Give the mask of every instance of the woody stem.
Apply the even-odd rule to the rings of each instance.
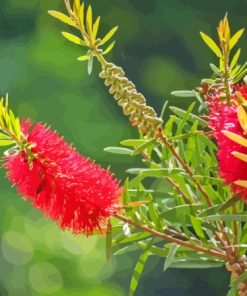
[[[191,242],[182,240],[175,237],[173,237],[158,231],[150,228],[147,226],[141,225],[135,222],[129,218],[117,213],[114,216],[124,222],[137,228],[141,230],[149,233],[153,236],[158,237],[170,242],[175,243],[181,246],[187,247],[194,250],[198,252],[201,252],[215,257],[221,259],[228,261],[229,259],[227,255],[225,253],[218,249],[210,248],[206,248],[200,245],[192,244]]]

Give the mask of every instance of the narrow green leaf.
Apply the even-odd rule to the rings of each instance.
[[[163,131],[165,135],[169,138],[170,137],[172,137],[173,133],[173,128],[177,118],[175,117],[177,116],[171,115],[170,114],[170,118],[166,121]],[[165,151],[164,148],[163,151]],[[170,106],[169,109],[171,108]]]
[[[215,80],[213,79],[202,79],[202,82],[206,83],[210,85],[215,83]]]
[[[205,219],[212,221],[222,221],[220,220],[227,222],[237,221],[242,222],[247,222],[247,215],[245,214],[215,214],[217,215],[213,215],[205,217]]]
[[[98,31],[100,22],[100,15],[96,20],[93,26],[92,38],[94,42],[95,41],[97,36]]]
[[[236,288],[231,288],[228,292],[226,296],[238,296],[238,293]]]
[[[112,254],[112,227],[110,219],[107,224],[106,239],[106,259],[109,260],[111,258]]]
[[[188,97],[190,98],[195,97],[195,92],[193,89],[192,91],[188,90],[178,90],[180,91],[175,91],[171,92],[171,95],[173,95],[177,97]]]
[[[87,55],[83,55],[85,56],[81,56],[76,59],[79,61],[85,61],[89,60],[89,56]]]
[[[204,126],[207,125],[207,122],[199,117],[193,114],[189,114],[188,119],[188,121],[193,122],[197,119],[199,124]],[[183,117],[185,114],[187,112],[179,108],[172,106],[168,108],[170,109],[170,110],[178,116],[181,117]]]
[[[194,205],[182,205],[176,206],[167,210],[160,214],[160,217],[165,219],[169,221],[174,223],[178,222],[179,218],[179,216],[183,216],[192,214],[196,215],[196,212],[203,209],[204,209],[208,208],[204,205],[192,204]]]
[[[62,35],[68,40],[78,45],[87,46],[87,43],[80,38],[72,34],[66,32],[62,32]]]
[[[91,75],[93,67],[93,64],[94,58],[92,54],[89,58],[88,63],[88,74]]]
[[[1,133],[0,134],[0,140],[9,140],[10,139],[8,135]]]
[[[15,142],[11,140],[0,140],[0,146],[6,146],[13,145]]]
[[[204,232],[203,232],[201,224],[199,219],[198,219],[194,216],[190,215],[190,218],[193,229],[194,227],[195,232],[199,238],[204,239],[205,237]]]
[[[200,34],[203,40],[211,50],[215,53],[217,57],[222,58],[222,54],[219,47],[217,45],[213,40],[213,39],[204,33],[202,32],[200,32]]]
[[[160,117],[162,120],[165,114],[165,112],[169,102],[167,99],[163,105],[160,115]]]
[[[151,246],[149,249],[149,250],[152,256],[153,255],[160,257],[167,257],[168,254],[168,250],[164,248],[160,248],[155,246]],[[145,249],[147,246],[147,244],[143,242],[138,242],[137,244],[140,248]]]
[[[196,132],[191,132],[184,134],[183,134],[169,138],[168,139],[169,141],[173,141],[184,140],[188,138],[195,137],[198,135],[202,134],[202,131],[194,131]],[[194,121],[197,122],[199,121]]]
[[[213,64],[211,63],[210,62],[210,67],[215,74],[220,77],[221,76],[221,72],[219,68]]]
[[[155,144],[156,143],[156,139],[152,139],[148,140],[144,143],[135,148],[136,149],[132,152],[132,156],[138,155],[139,154],[146,149],[151,146]]]
[[[149,197],[151,193],[154,198],[166,198],[166,193],[161,191],[158,191],[150,189],[145,190],[133,189],[128,189],[128,191],[129,195],[134,197],[135,198],[145,199]],[[150,205],[149,203],[148,207]]]
[[[230,40],[229,46],[230,50],[233,48],[241,37],[244,32],[244,28],[241,29],[233,35],[233,36]]]
[[[221,267],[224,265],[224,261],[219,260],[215,260],[211,258],[209,258],[203,255],[197,254],[193,254],[191,255],[178,257],[174,258],[174,259],[170,267],[173,268],[180,268],[193,269],[197,269],[214,268]]]
[[[180,124],[179,123],[175,136],[176,134],[176,136],[181,134],[185,124],[186,124],[187,121],[189,117],[190,116],[193,109],[195,105],[195,102],[193,102],[189,107],[187,111],[183,114],[185,115],[183,116],[181,121]]]
[[[67,24],[76,28],[76,24],[66,15],[62,13],[55,11],[52,10],[48,11],[49,14],[59,20]]]
[[[224,179],[213,177],[198,175],[194,175],[193,177],[198,180],[199,180],[202,185],[207,184],[218,184],[222,185],[224,183]]]
[[[21,129],[20,122],[18,117],[16,117],[15,120],[15,129],[17,133],[17,137],[20,141],[21,135]]]
[[[169,176],[175,174],[183,172],[183,170],[181,169],[176,168],[172,169],[161,168],[157,169],[151,169],[135,168],[131,168],[133,169],[129,169],[125,172],[127,172],[131,174],[140,174],[141,177],[163,177],[169,175]]]
[[[103,55],[104,55],[108,54],[113,48],[115,45],[115,41],[114,41],[104,50]]]
[[[137,244],[133,244],[131,245],[126,246],[119,248],[121,249],[116,249],[118,250],[114,251],[113,255],[115,256],[115,255],[119,256],[117,255],[124,255],[124,254],[138,250],[139,250],[139,246],[135,245]]]
[[[148,205],[148,212],[152,222],[153,222],[156,228],[157,229],[163,231],[164,227],[164,225],[163,220],[160,219],[159,214],[157,207],[152,199],[151,198],[151,202]]]
[[[238,65],[242,67],[240,67],[240,69],[236,72],[236,76],[237,76],[241,75],[245,70],[246,72],[247,62],[246,62],[241,66],[241,65]]]
[[[113,35],[115,34],[118,29],[118,26],[115,27],[109,31],[101,41],[99,44],[99,45],[103,45],[104,44],[109,40],[110,40]]]
[[[177,251],[179,247],[177,244],[172,244],[171,248],[170,248],[167,256],[165,262],[164,267],[164,271],[166,271],[171,265],[173,261]]]
[[[211,207],[207,208],[206,209],[201,211],[198,215],[197,217],[205,217],[210,215],[214,215],[218,213],[222,205],[220,204],[218,204]]]
[[[93,31],[92,24],[93,26],[92,21],[92,9],[91,5],[89,5],[87,11],[86,21],[86,25],[88,32],[91,37],[92,33],[92,29]]]
[[[239,65],[235,67],[231,72],[231,76],[233,77],[237,74],[235,73],[238,73],[239,69],[240,71],[241,65]]]
[[[149,244],[145,250],[144,251],[139,258],[139,259],[135,267],[135,269],[131,280],[129,294],[127,295],[131,296],[134,296],[136,290],[140,279],[146,262],[150,254],[149,249],[151,245]]]
[[[76,14],[77,15],[80,9],[80,0],[74,0],[73,9]]]
[[[83,30],[85,29],[84,20],[84,13],[85,7],[84,2],[83,2],[80,8],[79,14],[79,18],[81,26]]]
[[[132,155],[133,151],[133,150],[125,148],[119,147],[108,147],[104,148],[104,151],[110,153],[117,154]]]
[[[224,211],[228,208],[235,204],[236,203],[241,200],[239,196],[236,196],[232,197],[232,198],[228,200],[222,205],[221,206],[219,210],[220,211]]]
[[[145,139],[129,139],[127,140],[121,141],[120,144],[126,146],[134,147],[139,146],[147,142],[146,141]]]
[[[234,67],[237,63],[241,53],[241,49],[239,48],[234,55],[232,60],[230,64],[230,69],[233,69]]]
[[[189,137],[187,143],[186,152],[185,150],[185,155],[187,163],[190,163],[194,155],[195,158],[196,154],[193,152],[195,152],[196,142],[196,137]],[[192,126],[190,131],[192,135],[193,134],[197,132],[198,123],[198,120],[195,120]]]
[[[146,239],[151,236],[149,235],[151,234],[144,232],[141,232],[132,234],[131,235],[130,237],[126,237],[126,235],[122,234],[114,238],[112,242],[112,245],[116,245],[132,243],[138,241],[145,239]]]
[[[233,82],[234,84],[240,81],[247,73],[247,69],[243,70],[242,73],[239,69],[238,73],[234,76]]]

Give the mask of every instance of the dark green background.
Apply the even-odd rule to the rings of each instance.
[[[94,159],[106,168],[110,164],[113,172],[122,179],[126,178],[125,170],[133,165],[135,161],[127,157],[110,155],[103,151],[104,147],[117,145],[123,139],[137,135],[119,109],[98,78],[99,65],[95,65],[93,73],[89,78],[84,63],[77,62],[76,58],[82,54],[80,47],[74,46],[62,38],[59,32],[69,29],[46,14],[48,9],[63,9],[63,0],[0,0],[0,91],[2,95],[9,93],[11,106],[20,117],[28,117],[48,123],[52,128],[57,130],[83,154]],[[148,101],[159,112],[166,99],[170,104],[186,107],[190,102],[171,98],[170,91],[181,89],[191,89],[200,83],[200,79],[209,76],[209,61],[215,61],[213,56],[200,39],[198,32],[201,30],[214,36],[217,23],[227,10],[234,31],[247,23],[247,1],[149,0],[95,0],[91,2],[95,14],[102,16],[101,33],[106,33],[112,26],[119,25],[119,31],[116,37],[117,45],[109,59],[122,66],[126,71],[127,75],[147,97]],[[21,296],[37,295],[70,296],[118,296],[127,295],[129,282],[138,254],[136,253],[114,257],[112,261],[106,262],[104,255],[104,239],[75,237],[58,229],[55,224],[43,219],[42,215],[21,199],[6,181],[2,169],[0,189],[1,202],[0,209],[1,214],[0,295]],[[224,270],[169,270],[164,273],[162,269],[164,263],[161,259],[150,258],[136,295],[148,296],[171,295],[226,295],[228,276]],[[246,48],[246,39],[240,44]],[[246,51],[243,51],[243,61],[246,57]]]

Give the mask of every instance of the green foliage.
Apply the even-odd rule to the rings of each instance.
[[[104,45],[112,39],[118,28],[118,27],[112,28],[104,37],[100,38],[97,36],[98,34],[100,23],[100,17],[97,17],[95,21],[93,19],[93,12],[90,4],[86,10],[84,2],[81,5],[80,1],[75,0],[73,4],[73,9],[70,7],[70,3],[68,1],[66,6],[69,14],[69,16],[59,12],[52,10],[48,12],[50,15],[63,22],[79,30],[82,37],[82,39],[75,35],[67,32],[62,32],[62,34],[65,38],[71,42],[88,48],[88,51],[83,55],[77,58],[80,61],[88,61],[88,74],[90,75],[92,71],[93,67],[93,62],[94,56],[102,56],[110,53],[113,48],[115,44],[115,41],[111,42],[105,49],[102,49],[102,45]]]
[[[27,157],[28,162],[30,167],[32,167],[32,162],[36,155],[32,150],[32,146],[33,144],[28,142],[24,134],[22,133],[19,118],[15,116],[12,110],[8,108],[8,95],[5,100],[2,96],[0,103],[0,131],[1,129],[0,136],[0,146],[7,146],[16,145],[5,152],[6,156],[12,153],[16,153],[18,151],[24,151]]]
[[[149,248],[151,247],[151,243],[149,243],[146,248],[145,248],[138,261],[135,267],[135,269],[131,280],[130,287],[129,296],[133,296],[134,295],[138,285],[138,283],[140,279],[146,262],[150,254]]]
[[[166,257],[166,258],[164,266],[164,271],[166,271],[172,264],[176,254],[177,250],[180,247],[176,244],[172,244]]]
[[[229,222],[234,221],[243,221],[241,217],[223,213],[218,216],[219,209],[230,197],[230,190],[226,187],[223,195],[218,194],[219,189],[223,186],[223,180],[219,178],[215,169],[217,162],[215,155],[216,147],[198,128],[205,126],[206,122],[191,112],[194,105],[193,103],[186,111],[174,107],[170,108],[176,114],[170,116],[164,127],[165,134],[176,143],[177,148],[188,164],[192,166],[194,171],[193,180],[180,166],[174,158],[167,147],[151,138],[130,139],[122,141],[121,144],[132,149],[130,155],[134,156],[139,154],[143,156],[143,161],[148,168],[131,168],[127,172],[137,175],[125,184],[125,190],[123,201],[126,205],[133,201],[150,200],[150,204],[132,208],[126,208],[126,215],[141,225],[146,225],[163,232],[168,227],[183,233],[188,240],[195,243],[201,241],[207,247],[212,244],[212,233],[218,229],[217,221]],[[153,242],[149,250],[153,255],[166,257],[165,269],[170,267],[177,268],[209,268],[222,266],[224,262],[211,256],[197,255],[188,249],[178,249],[176,244],[166,244],[161,249],[159,240]],[[148,242],[150,236],[142,232],[136,233],[132,228],[130,237],[121,234],[121,228],[118,233],[114,233],[115,239],[113,237],[115,249],[119,245],[118,253],[122,248],[122,244],[130,246],[134,243],[142,249]],[[197,204],[198,200],[203,200],[195,185],[196,180],[200,181],[206,192],[208,192],[214,202],[213,206],[208,207],[207,203]],[[157,190],[149,190],[150,182],[146,183],[146,179],[160,180],[166,190],[161,194]],[[213,240],[218,248],[219,242]],[[167,179],[172,179],[172,185]],[[171,186],[175,183],[177,187]],[[224,210],[228,212],[228,208]]]
[[[210,49],[215,53],[217,57],[222,58],[222,54],[220,49],[212,38],[205,34],[206,33],[200,32],[200,34],[203,40]]]
[[[23,137],[20,126],[19,118],[15,116],[13,112],[8,107],[8,96],[5,98],[7,99],[1,98],[0,103],[0,131],[1,129],[0,138],[0,146],[7,146],[15,144],[19,146],[22,150],[23,148],[23,143],[22,145]]]
[[[237,49],[235,53],[231,59],[230,55],[232,50],[238,42],[242,36],[244,32],[243,28],[238,31],[231,37],[231,32],[230,27],[228,21],[227,14],[224,19],[220,21],[218,28],[218,33],[220,48],[213,39],[204,33],[200,32],[201,37],[206,44],[215,54],[219,59],[219,68],[212,64],[210,64],[212,70],[216,77],[221,79],[225,83],[231,82],[236,83],[242,79],[247,72],[246,65],[241,66],[237,64],[241,53],[241,49]],[[213,79],[211,80],[205,80],[210,84],[215,84],[217,80]]]
[[[125,180],[121,214],[115,216],[123,222],[114,221],[112,226],[108,225],[106,240],[106,256],[110,257],[112,246],[117,254],[139,249],[142,253],[137,263],[130,285],[130,295],[134,294],[148,257],[153,255],[165,258],[165,270],[170,267],[177,268],[206,268],[222,266],[229,259],[226,249],[225,243],[236,252],[246,252],[246,245],[237,242],[247,235],[241,228],[241,223],[247,223],[241,204],[226,206],[232,198],[231,191],[218,176],[217,169],[216,147],[205,129],[208,123],[199,116],[192,113],[197,102],[193,102],[186,110],[171,106],[170,109],[174,114],[162,122],[167,105],[164,105],[160,118],[151,107],[147,106],[145,98],[136,89],[133,83],[127,79],[122,69],[105,61],[103,56],[111,51],[114,46],[115,40],[102,50],[101,46],[106,44],[115,34],[117,27],[113,28],[102,38],[97,38],[100,24],[100,18],[93,19],[93,12],[90,4],[86,10],[84,3],[75,0],[72,8],[69,1],[65,1],[69,16],[51,10],[50,14],[61,21],[81,31],[82,38],[67,32],[62,33],[67,40],[83,47],[87,47],[87,51],[77,60],[88,61],[88,74],[92,73],[94,57],[98,59],[103,69],[100,76],[105,80],[106,86],[110,86],[110,92],[118,103],[123,109],[125,115],[130,116],[131,123],[139,128],[139,138],[123,140],[121,145],[133,148],[117,147],[107,147],[106,152],[142,157],[143,166],[135,168],[131,167],[126,171],[131,175]],[[240,80],[246,72],[246,63],[242,66],[238,65],[240,52],[238,48],[231,61],[230,53],[243,33],[243,28],[231,37],[227,16],[219,23],[218,32],[220,43],[219,47],[207,34],[201,32],[202,38],[219,59],[219,66],[209,64],[213,72],[213,77],[204,81],[210,86],[219,84],[224,90],[224,100],[229,103],[230,99],[229,84]],[[171,93],[178,97],[194,98],[200,103],[199,112],[205,107],[201,95],[201,88],[196,91],[177,91]],[[242,137],[236,139],[235,135],[225,133],[232,139],[241,144],[246,146]],[[236,228],[241,229],[236,236]],[[238,213],[233,212],[238,209]]]

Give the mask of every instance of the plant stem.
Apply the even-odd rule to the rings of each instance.
[[[233,221],[233,228],[234,240],[233,245],[236,245],[235,250],[235,254],[237,257],[238,250],[238,246],[237,248],[238,242],[238,223],[237,221]],[[237,213],[237,209],[236,204],[233,204],[232,207],[232,213],[235,214]]]
[[[181,195],[183,199],[186,204],[191,204],[191,202],[185,194],[181,189],[172,179],[173,178],[167,177],[165,177],[168,182],[173,185],[173,186],[177,192],[177,193]]]
[[[173,179],[169,177],[165,177],[165,178],[174,188],[177,192],[177,193],[181,195],[183,199],[186,204],[191,204],[191,201],[190,200],[186,195],[181,189],[178,184],[177,185]],[[141,154],[145,160],[146,161],[150,163],[154,162],[153,161],[151,157],[150,157],[143,151]],[[199,202],[199,200],[196,200],[196,202]]]
[[[199,243],[201,242],[200,240],[194,237],[191,237],[188,239],[185,234],[184,234],[173,229],[167,227],[167,228],[164,229],[165,232],[169,233],[169,234],[181,239],[186,240],[192,240]]]
[[[64,0],[68,13],[71,14],[72,8],[71,10],[70,0]]]
[[[229,81],[228,68],[228,64],[229,54],[227,49],[225,45],[222,49],[223,49],[224,72],[224,86],[225,90],[226,98],[227,103],[230,105],[230,101],[231,99],[230,94]]]
[[[173,145],[168,140],[164,135],[162,130],[158,133],[157,137],[171,152],[173,155],[182,166],[185,171],[193,180],[196,186],[203,196],[206,201],[208,206],[212,208],[212,204],[209,197],[199,182],[193,177],[193,173],[190,168],[184,161],[176,151]]]
[[[181,240],[177,238],[168,235],[157,231],[146,226],[140,225],[135,222],[129,218],[117,213],[115,213],[115,217],[122,221],[131,225],[139,229],[149,233],[155,237],[159,237],[167,241],[195,250],[195,251],[204,253],[227,261],[229,260],[229,258],[225,253],[220,250],[216,250],[211,248],[206,248],[202,246],[198,245],[195,245],[190,242]]]
[[[176,151],[173,145],[173,143],[172,145],[164,135],[162,130],[160,132],[158,136],[158,137],[162,142],[171,152],[178,161],[182,166],[183,168],[192,179],[198,189],[199,190],[206,201],[208,206],[212,208],[212,204],[210,199],[208,195],[205,191],[200,183],[194,178],[193,173],[190,168],[184,161]],[[215,235],[223,245],[224,246],[230,245],[230,241],[227,235],[224,230],[224,225],[220,222],[219,221],[219,226],[221,231],[224,236],[224,238],[220,238],[222,237],[217,233],[215,233]]]

